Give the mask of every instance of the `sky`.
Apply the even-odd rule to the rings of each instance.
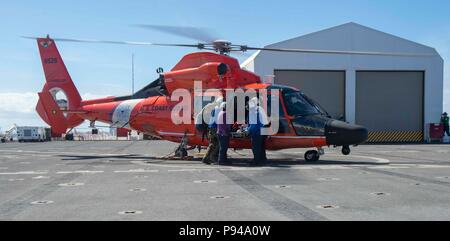
[[[211,29],[219,38],[229,40],[235,43],[262,46],[349,22],[355,22],[385,32],[436,48],[445,61],[444,80],[444,110],[450,113],[450,13],[450,1],[444,0],[417,1],[413,0],[322,0],[306,1],[298,0],[230,1],[202,0],[124,1],[106,0],[86,1],[17,0],[3,2],[0,8],[0,127],[4,132],[15,123],[19,125],[45,125],[36,114],[34,109],[37,101],[37,93],[43,88],[44,78],[36,43],[18,36],[44,36],[48,34],[55,37],[141,41],[175,43],[194,43],[193,40],[138,28],[132,25],[141,24],[192,26]],[[171,69],[182,56],[195,50],[179,48],[66,43],[56,43],[63,59],[82,97],[86,99],[112,95],[122,95],[131,93],[131,54],[135,54],[135,85],[137,90],[158,77],[155,70],[160,67],[166,70]],[[236,56],[241,61],[245,60],[246,55]]]

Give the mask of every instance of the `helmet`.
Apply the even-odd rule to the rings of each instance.
[[[219,107],[220,105],[223,101],[223,97],[219,97],[215,99],[214,103],[218,105]]]
[[[257,107],[259,101],[257,97],[254,97],[250,99],[248,105],[249,103],[249,108],[256,108],[256,105]]]
[[[447,112],[444,112],[443,115],[446,116],[448,115]]]
[[[222,102],[220,105],[220,109],[224,110],[226,107],[226,102]]]

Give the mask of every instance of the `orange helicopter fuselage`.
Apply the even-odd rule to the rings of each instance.
[[[187,137],[187,144],[193,146],[204,146],[209,145],[202,131],[198,131],[194,123],[194,113],[189,116],[191,123],[185,123],[178,124],[172,121],[173,109],[183,100],[171,98],[177,90],[183,90],[191,94],[192,99],[199,94],[197,84],[201,83],[201,90],[217,90],[216,95],[225,94],[226,90],[254,90],[259,93],[263,90],[267,93],[276,86],[263,83],[258,75],[241,68],[237,60],[229,56],[207,52],[201,52],[189,54],[183,57],[179,63],[170,71],[162,73],[159,78],[131,96],[112,97],[90,100],[82,100],[74,84],[58,51],[54,40],[47,37],[37,39],[41,59],[46,79],[46,83],[39,95],[39,99],[36,109],[41,118],[52,127],[52,131],[54,135],[60,136],[70,129],[79,125],[85,120],[108,123],[111,127],[126,128],[174,142],[181,142],[183,137]],[[279,97],[280,103],[280,123],[283,122],[283,130],[267,137],[265,145],[267,149],[275,150],[291,148],[299,148],[320,147],[329,145],[340,146],[356,145],[363,142],[367,139],[367,130],[362,127],[331,119],[317,104],[295,88],[287,87],[278,87],[286,91],[287,97]],[[249,137],[231,138],[230,147],[238,149],[251,148],[251,141]],[[308,102],[308,106],[313,109],[312,115],[305,115],[301,113],[304,107],[298,108],[299,101]],[[63,92],[68,100],[62,101],[57,99],[57,92]],[[207,94],[201,91],[200,95]]]
[[[116,97],[87,101],[82,101],[81,114],[77,114],[87,120],[104,122],[114,126],[127,128],[175,142],[180,142],[183,136],[187,136],[189,145],[195,145],[204,146],[208,145],[207,138],[204,138],[203,133],[198,131],[193,124],[174,124],[171,118],[171,112],[180,101],[171,101],[170,93],[178,89],[186,89],[193,93],[194,81],[201,81],[203,89],[253,89],[257,91],[261,89],[265,89],[270,85],[261,83],[260,77],[250,72],[241,69],[237,61],[230,57],[207,52],[188,54],[169,72],[163,74],[165,86],[169,95],[152,96],[142,99],[132,99],[115,101]],[[266,141],[266,148],[273,150],[292,148],[318,147],[327,145],[324,136],[297,136],[295,130],[289,125],[290,130],[282,134],[278,134],[268,137]],[[249,138],[232,138],[230,142],[230,148],[242,149],[251,148],[251,142]],[[220,77],[217,72],[218,64],[226,64],[229,70],[226,74]],[[123,111],[126,112],[122,119],[113,117]]]

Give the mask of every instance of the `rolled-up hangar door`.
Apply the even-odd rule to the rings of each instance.
[[[369,131],[369,137],[368,142],[374,143],[395,142],[422,142],[424,137],[423,133],[424,97],[424,71],[356,71],[356,123],[367,127]]]
[[[275,80],[275,84],[286,85],[294,87],[299,89],[309,97],[313,99],[321,105],[330,115],[332,117],[336,119],[345,119],[345,71],[323,70],[274,70]]]

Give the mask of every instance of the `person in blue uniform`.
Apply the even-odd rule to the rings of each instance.
[[[253,156],[254,156],[253,160],[250,165],[264,165],[267,161],[265,142],[267,136],[262,134],[261,130],[264,126],[268,124],[268,121],[266,113],[260,105],[258,97],[253,97],[249,102],[249,118],[248,129],[251,139]]]

